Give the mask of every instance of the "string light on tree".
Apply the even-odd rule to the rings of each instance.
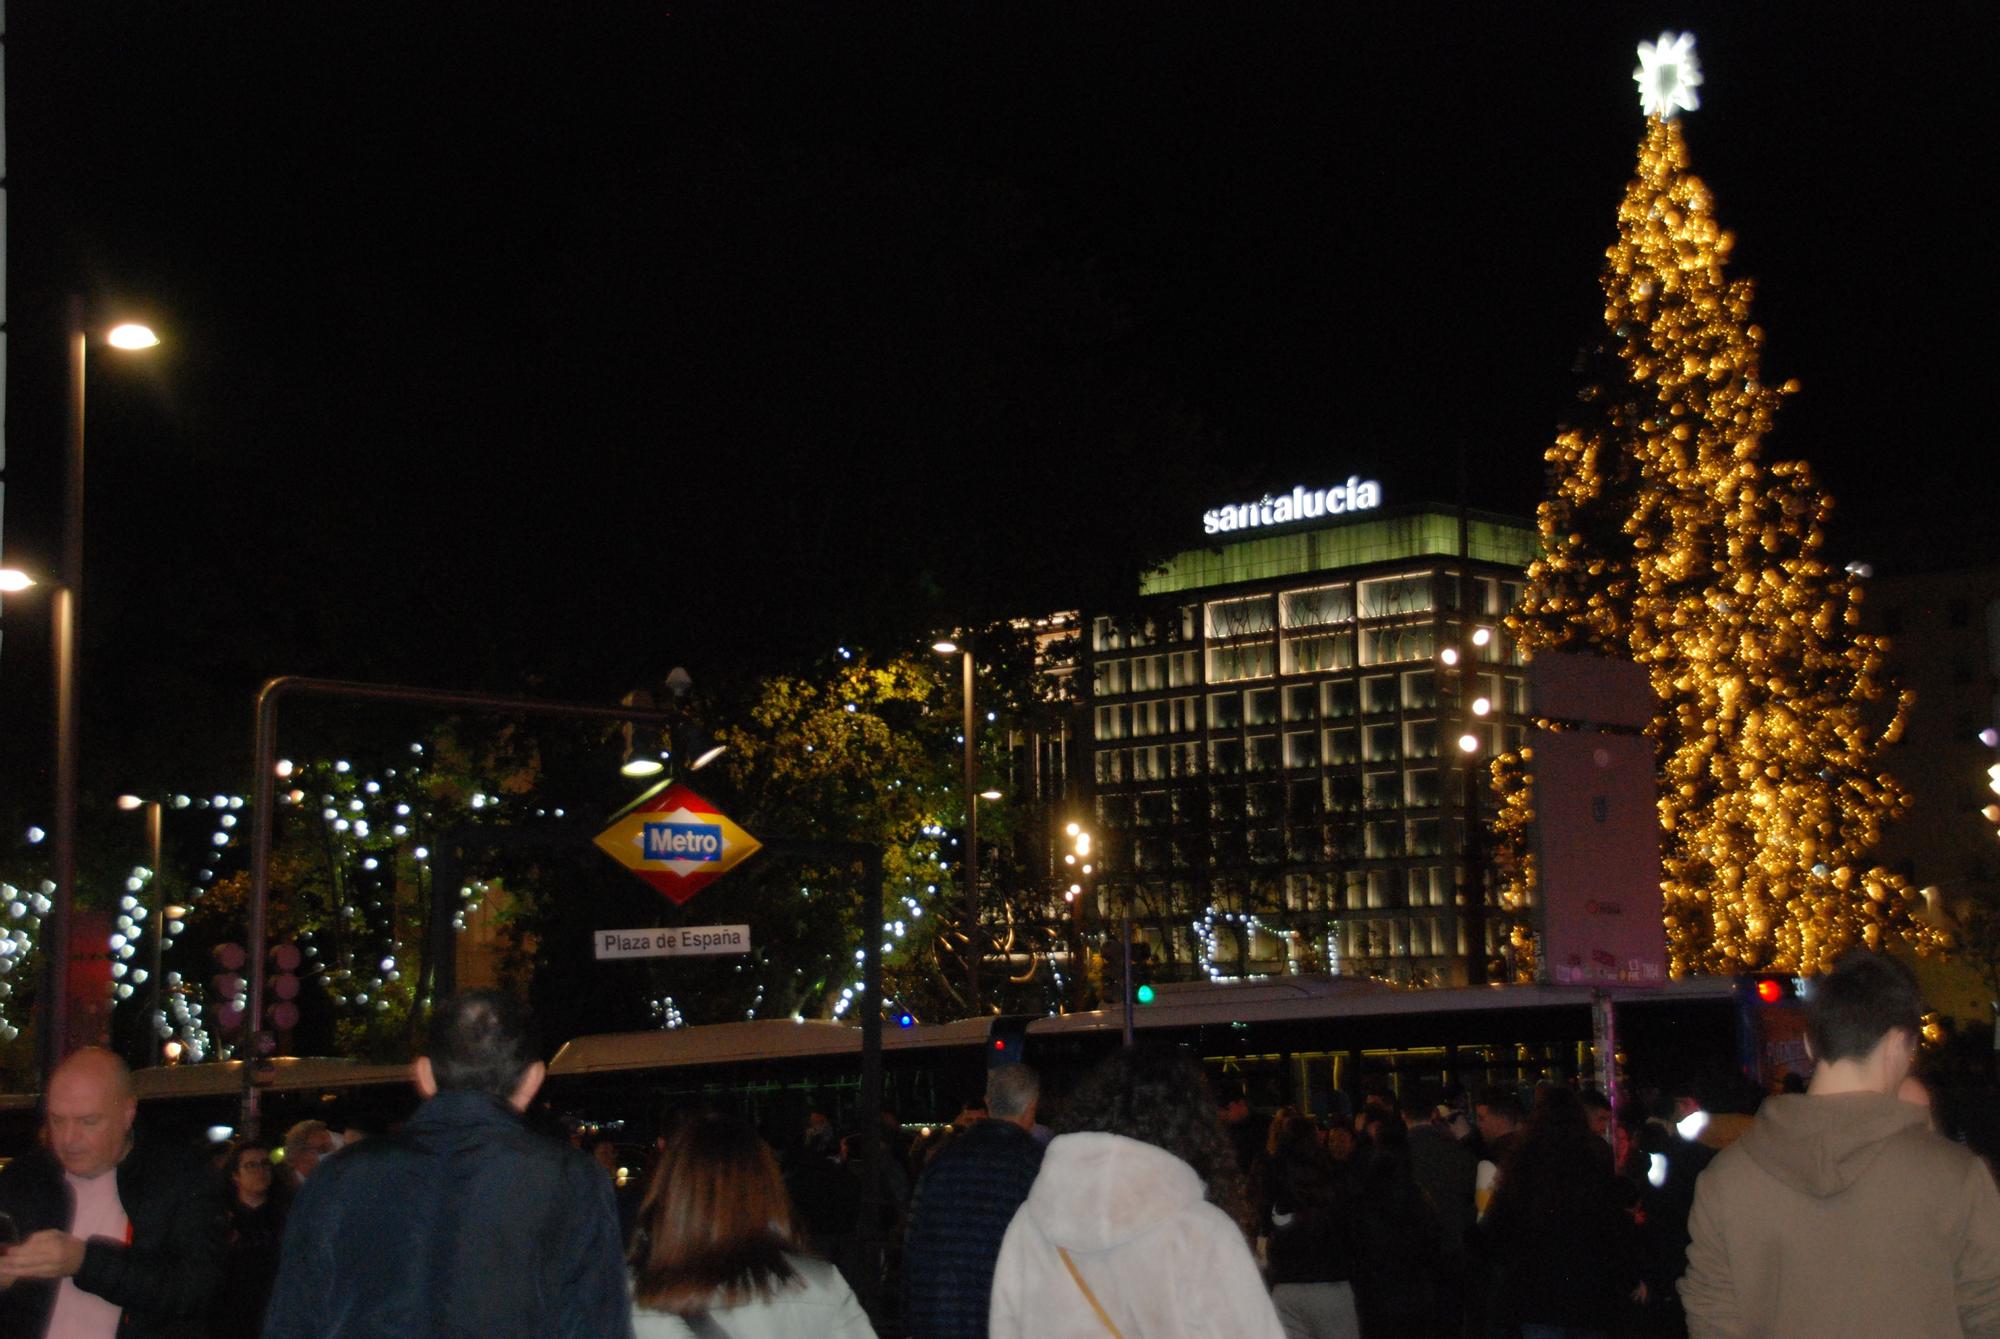
[[[1601,276],[1606,330],[1578,424],[1563,428],[1547,453],[1549,490],[1537,513],[1544,555],[1529,567],[1530,593],[1509,621],[1525,649],[1594,649],[1629,658],[1649,670],[1655,694],[1666,930],[1673,971],[1820,970],[1849,948],[1898,936],[1929,945],[1937,934],[1914,918],[1920,904],[1900,877],[1867,863],[1884,823],[1906,804],[1900,788],[1878,768],[1879,749],[1899,736],[1906,704],[1883,681],[1884,640],[1859,632],[1860,579],[1822,556],[1831,503],[1803,462],[1766,459],[1766,443],[1783,400],[1797,385],[1767,383],[1760,368],[1764,332],[1751,321],[1752,284],[1724,275],[1733,239],[1716,221],[1709,189],[1692,173],[1678,112],[1698,107],[1692,37],[1669,34],[1641,48],[1637,77],[1648,122]],[[1532,808],[1518,759],[1500,759],[1494,771],[1504,789],[1498,858],[1517,906],[1533,897],[1524,836]],[[1885,725],[1869,709],[1886,697]]]

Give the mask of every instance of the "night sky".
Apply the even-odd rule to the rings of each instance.
[[[1131,587],[1136,560],[1197,540],[1202,509],[1278,487],[1375,476],[1392,502],[1451,497],[1463,453],[1475,506],[1529,515],[1541,485],[1541,452],[1574,399],[1576,352],[1601,331],[1597,270],[1643,127],[1631,78],[1636,42],[1691,27],[1707,79],[1687,133],[1769,335],[1766,376],[1801,379],[1769,451],[1809,459],[1842,505],[1833,552],[1891,569],[1989,560],[1992,220],[1973,204],[1991,173],[1993,6],[1240,3],[545,4],[16,0],[6,10],[11,253],[6,560],[46,570],[55,555],[62,294],[85,293],[96,316],[149,318],[168,343],[143,361],[93,354],[86,594],[86,788],[243,785],[253,687],[271,673],[316,673],[609,699],[682,663],[704,680],[736,679],[850,642],[891,648],[956,622],[1098,602]],[[46,605],[14,598],[0,627],[0,812],[39,814],[47,759]]]

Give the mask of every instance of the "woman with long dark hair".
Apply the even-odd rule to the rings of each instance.
[[[1625,1208],[1607,1144],[1591,1132],[1580,1098],[1568,1088],[1546,1084],[1537,1094],[1529,1123],[1501,1171],[1498,1187],[1480,1234],[1499,1271],[1499,1319],[1519,1326],[1523,1339],[1605,1339],[1624,1327],[1641,1277],[1637,1226]]]
[[[991,1339],[1177,1339],[1181,1336],[1229,1336],[1233,1339],[1284,1339],[1250,1249],[1242,1178],[1200,1064],[1175,1048],[1144,1044],[1113,1055],[1073,1094],[1029,1196],[1008,1227],[996,1266],[989,1327]]]
[[[801,1253],[794,1228],[792,1210],[776,1160],[767,1145],[747,1126],[707,1115],[685,1123],[670,1141],[638,1214],[640,1226],[632,1250],[635,1336],[643,1339],[877,1339],[852,1290],[832,1265]]]

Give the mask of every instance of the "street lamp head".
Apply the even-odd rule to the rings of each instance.
[[[125,350],[137,350],[155,347],[160,344],[160,339],[150,327],[136,323],[124,323],[111,328],[106,335],[106,341],[110,346]]]
[[[722,755],[727,749],[726,745],[718,743],[711,746],[697,755],[689,766],[689,771],[698,771],[712,763]]]
[[[997,801],[1003,798],[1003,793],[997,789],[988,789],[978,793],[978,797],[983,800],[990,801]]]
[[[949,639],[941,639],[933,643],[933,650],[942,655],[956,654],[960,649],[956,643]]]
[[[1477,752],[1479,745],[1479,739],[1474,735],[1469,733],[1459,737],[1458,744],[1461,751],[1468,754]]]
[[[120,810],[127,811],[137,810],[147,802],[136,794],[122,794],[116,798],[115,804]]]
[[[15,593],[29,589],[37,584],[34,578],[19,569],[7,568],[0,568],[0,592]]]
[[[654,776],[664,770],[664,765],[658,758],[635,757],[624,762],[620,768],[621,775],[633,778],[642,778]]]

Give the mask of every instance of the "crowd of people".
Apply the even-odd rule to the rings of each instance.
[[[1922,1003],[1906,968],[1881,955],[1855,954],[1815,984],[1808,1011],[1812,1082],[1755,1103],[1669,1090],[1651,1108],[1553,1081],[1520,1092],[1370,1091],[1352,1116],[1254,1115],[1241,1088],[1212,1089],[1201,1063],[1174,1047],[1142,1044],[1113,1054],[1064,1097],[1048,1125],[1034,1069],[1003,1065],[949,1128],[912,1140],[892,1118],[840,1138],[824,1115],[776,1146],[742,1121],[707,1111],[677,1119],[625,1200],[607,1159],[535,1130],[524,1117],[546,1077],[523,1012],[504,995],[478,991],[440,1005],[414,1076],[425,1102],[395,1133],[365,1139],[302,1121],[275,1150],[254,1140],[231,1147],[218,1165],[144,1135],[124,1064],[100,1049],[72,1054],[48,1084],[43,1146],[0,1172],[0,1335],[10,1339],[363,1339],[422,1336],[678,1339],[1401,1339],[1747,1339],[1751,1336],[2000,1336],[2000,1195],[1983,1160],[1935,1131],[1912,1072]],[[866,1203],[877,1205],[880,1231],[860,1231]]]

